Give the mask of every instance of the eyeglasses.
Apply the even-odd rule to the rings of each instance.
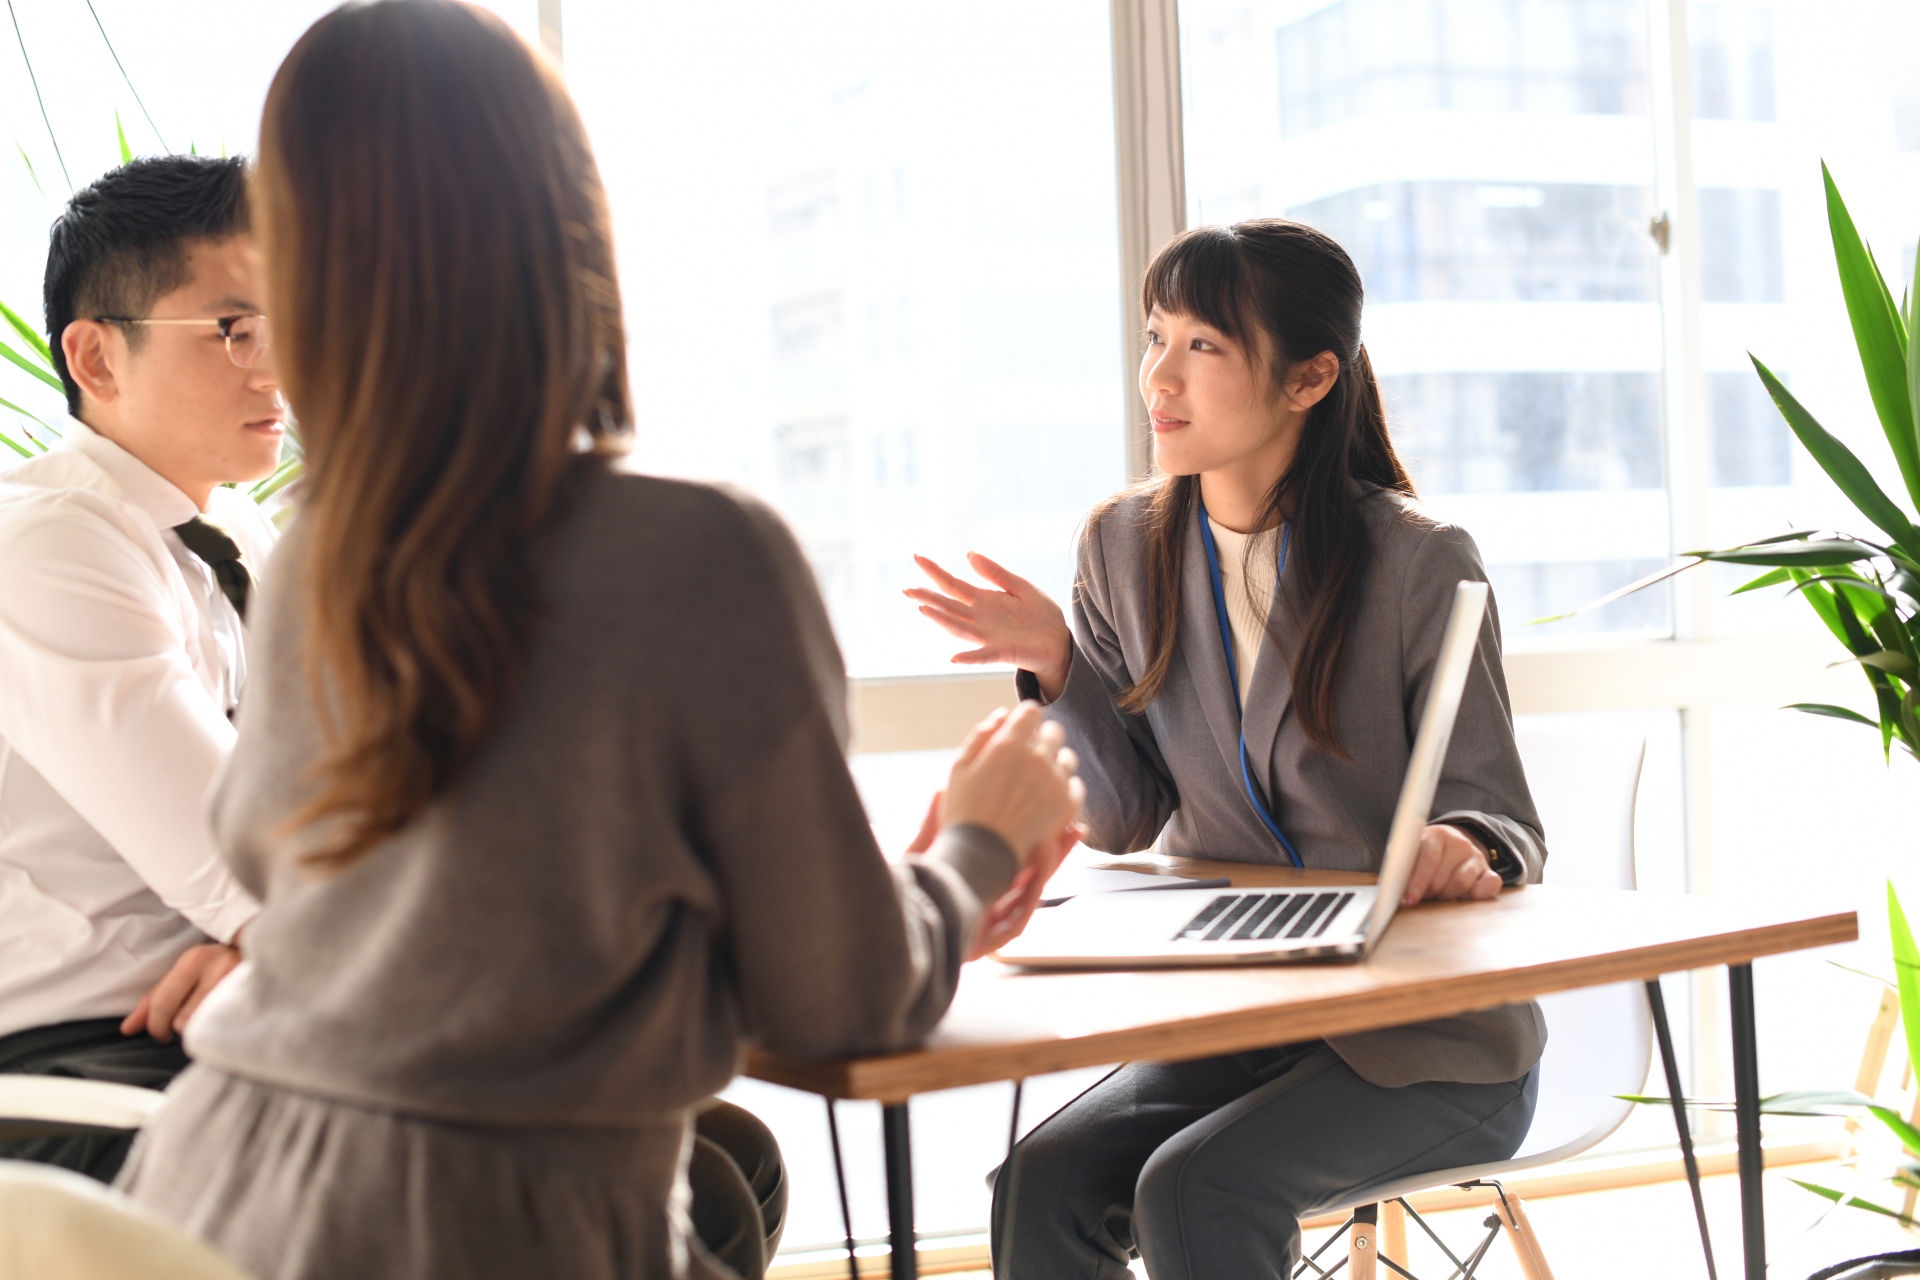
[[[137,319],[108,316],[94,317],[97,322],[131,325],[179,326],[194,325],[215,325],[225,342],[227,355],[234,365],[243,369],[253,367],[270,348],[271,334],[268,318],[260,313],[215,318]]]

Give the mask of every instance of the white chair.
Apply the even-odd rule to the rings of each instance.
[[[205,1246],[147,1212],[122,1194],[70,1171],[14,1160],[0,1160],[0,1280],[249,1280],[248,1276]]]
[[[109,1188],[71,1171],[22,1161],[0,1160],[0,1280],[248,1280],[245,1274],[207,1248]],[[0,1074],[0,1141],[122,1132],[139,1128],[152,1118],[164,1101],[163,1093],[140,1087],[68,1077]]]
[[[1400,1198],[1423,1190],[1479,1182],[1494,1186],[1496,1219],[1489,1218],[1489,1233],[1466,1259],[1457,1259],[1456,1275],[1468,1280],[1502,1228],[1507,1231],[1526,1280],[1552,1280],[1552,1274],[1518,1197],[1498,1186],[1496,1177],[1566,1159],[1597,1145],[1623,1123],[1634,1107],[1615,1095],[1640,1093],[1647,1077],[1652,1052],[1652,1021],[1644,984],[1633,982],[1557,993],[1540,999],[1550,1034],[1541,1064],[1536,1110],[1527,1138],[1511,1160],[1444,1170],[1365,1188],[1334,1209],[1352,1208],[1348,1231],[1348,1269],[1351,1280],[1375,1280],[1376,1262],[1405,1277],[1404,1223],[1392,1225],[1396,1212],[1411,1213]],[[1645,739],[1612,735],[1584,726],[1520,726],[1519,746],[1550,850],[1544,879],[1548,884],[1635,889],[1634,817]],[[1398,1251],[1399,1261],[1379,1256],[1378,1221],[1380,1206],[1388,1206],[1390,1253]],[[1303,1260],[1296,1277],[1316,1264]]]
[[[0,1073],[0,1141],[18,1141],[43,1137],[115,1132],[139,1129],[153,1116],[165,1098],[162,1093],[146,1088],[78,1078]]]

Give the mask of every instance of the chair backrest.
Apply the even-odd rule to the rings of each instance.
[[[205,1246],[145,1210],[121,1194],[70,1171],[18,1161],[0,1160],[0,1280],[249,1280],[248,1276]]]
[[[1519,724],[1516,735],[1549,850],[1545,884],[1618,889],[1635,889],[1634,815],[1645,746],[1643,737],[1558,719]],[[1626,1120],[1633,1107],[1613,1095],[1639,1092],[1647,1077],[1652,1047],[1651,1020],[1644,987],[1638,982],[1561,992],[1540,999],[1549,1032],[1533,1125],[1513,1163],[1521,1166],[1560,1160],[1597,1144]]]
[[[82,1078],[0,1073],[0,1141],[15,1141],[58,1134],[140,1129],[164,1103],[165,1095],[157,1090]]]

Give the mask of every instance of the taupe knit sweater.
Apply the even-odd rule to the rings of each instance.
[[[950,829],[928,855],[891,868],[878,852],[845,763],[844,669],[812,577],[784,525],[759,502],[723,488],[608,472],[590,478],[542,555],[543,612],[517,702],[466,778],[409,829],[342,873],[318,876],[297,862],[307,836],[282,827],[306,796],[320,740],[301,647],[302,536],[297,524],[283,543],[256,614],[254,665],[234,758],[214,802],[216,833],[239,879],[267,905],[245,937],[249,961],[194,1020],[188,1043],[198,1061],[252,1080],[382,1109],[487,1124],[622,1125],[668,1114],[722,1087],[750,1041],[799,1057],[902,1047],[925,1035],[947,1008],[980,906],[1010,883],[1017,861],[1002,840],[981,828]]]

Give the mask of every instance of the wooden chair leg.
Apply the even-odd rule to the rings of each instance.
[[[1381,1206],[1379,1254],[1404,1268],[1410,1266],[1408,1255],[1406,1227],[1406,1212],[1400,1201],[1396,1199]]]
[[[1855,1086],[1857,1092],[1870,1096],[1877,1095],[1900,1012],[1897,995],[1893,990],[1882,991],[1878,1009],[1868,1031]],[[1849,1144],[1848,1156],[1858,1155],[1857,1136],[1861,1129],[1861,1121],[1856,1117],[1847,1119],[1845,1126]]]
[[[1349,1238],[1348,1274],[1354,1280],[1376,1280],[1376,1266],[1379,1205],[1364,1205],[1355,1208]]]
[[[1523,1276],[1527,1280],[1553,1280],[1553,1275],[1519,1198],[1511,1193],[1502,1191],[1496,1194],[1494,1208],[1507,1232]]]

